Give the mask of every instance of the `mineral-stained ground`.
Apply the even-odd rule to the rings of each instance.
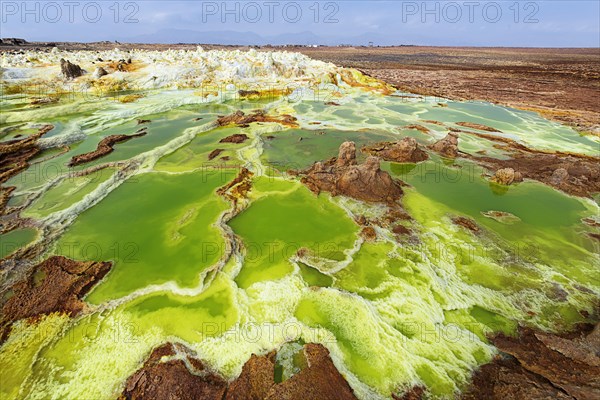
[[[2,47],[0,115],[0,396],[4,399],[376,399],[595,399],[600,397],[599,248],[600,140],[598,136],[598,55],[585,50],[460,49],[438,48],[298,48],[301,53],[220,47],[26,43]]]

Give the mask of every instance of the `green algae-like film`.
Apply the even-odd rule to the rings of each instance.
[[[43,63],[7,57],[0,123],[0,146],[33,137],[45,124],[52,127],[37,139],[37,149],[3,182],[0,203],[4,206],[0,235],[3,286],[2,301],[10,305],[28,281],[32,290],[62,290],[52,273],[67,275],[65,271],[34,271],[36,265],[52,257],[65,257],[86,266],[109,261],[111,269],[95,281],[76,269],[68,279],[79,279],[76,292],[64,294],[68,307],[51,307],[11,320],[3,319],[0,353],[1,399],[116,399],[156,345],[179,342],[198,354],[209,369],[233,381],[251,355],[277,350],[275,381],[286,382],[307,365],[301,354],[302,343],[324,344],[337,368],[360,400],[389,399],[415,386],[424,387],[431,399],[453,399],[468,386],[473,372],[499,354],[492,340],[498,333],[514,338],[522,326],[551,332],[567,332],[582,323],[593,323],[599,290],[598,200],[568,193],[541,180],[526,178],[509,186],[493,182],[479,156],[507,161],[513,153],[497,143],[511,143],[544,154],[560,151],[585,157],[596,155],[599,141],[533,113],[483,102],[449,101],[404,93],[365,75],[290,52],[198,50],[74,53],[58,50],[42,54]],[[364,147],[376,148],[407,138],[427,154],[426,160],[398,162],[381,160],[381,173],[396,181],[403,195],[373,203],[360,197],[381,175],[353,182],[368,161]],[[98,59],[134,59],[134,69],[98,78],[85,74],[70,83],[92,90],[92,95],[67,95],[44,78],[62,56],[78,61],[89,71]],[[313,179],[334,179],[339,145],[354,141],[357,153],[343,176],[328,186],[315,184]],[[431,146],[451,131],[460,131],[457,159],[438,155]],[[56,91],[47,102],[26,88],[27,79]],[[20,76],[21,93],[11,86],[10,76]],[[238,90],[250,83],[259,84],[254,92]],[[187,68],[195,69],[206,81],[200,80]],[[107,151],[106,142],[118,138]]]

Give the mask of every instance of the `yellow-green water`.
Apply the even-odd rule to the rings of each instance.
[[[115,104],[107,100],[61,102],[36,109],[21,105],[16,97],[3,102],[2,129],[26,121],[56,125],[46,138],[49,147],[73,140],[65,154],[48,149],[26,170],[6,183],[16,188],[9,206],[25,208],[20,212],[49,235],[48,254],[61,254],[75,259],[113,261],[112,271],[85,297],[90,307],[78,318],[50,315],[31,325],[20,321],[0,350],[1,398],[115,399],[128,376],[138,368],[154,346],[166,341],[184,342],[227,378],[234,378],[250,355],[283,347],[278,374],[288,376],[294,368],[293,355],[299,342],[320,342],[329,349],[336,364],[361,399],[385,399],[415,384],[425,385],[435,398],[450,398],[466,384],[473,369],[490,360],[495,351],[485,337],[492,332],[514,333],[519,323],[554,330],[567,329],[592,310],[600,285],[597,274],[598,248],[580,219],[599,213],[594,201],[574,198],[532,181],[507,188],[492,185],[480,176],[482,171],[468,162],[447,163],[437,157],[416,166],[384,163],[383,168],[409,184],[401,203],[414,220],[402,222],[413,234],[400,240],[388,230],[379,227],[377,242],[363,242],[355,218],[364,215],[371,219],[383,217],[384,208],[326,194],[316,196],[287,172],[335,156],[340,143],[349,139],[360,145],[412,135],[424,146],[445,135],[447,129],[421,120],[438,120],[450,126],[463,120],[492,126],[534,148],[567,150],[594,155],[598,142],[533,114],[484,103],[447,102],[448,107],[437,107],[438,99],[389,97],[345,86],[338,107],[309,99],[204,103],[189,91],[156,92],[132,104]],[[213,126],[216,116],[260,107],[298,117],[300,127],[292,128],[272,123],[255,123],[246,128]],[[106,135],[136,133],[138,118],[151,119],[146,136],[117,144],[112,154],[76,168],[67,167],[72,156],[93,150]],[[231,215],[232,204],[215,192],[235,177],[242,166],[253,171],[252,190],[236,216]],[[0,236],[3,257],[13,252],[5,243],[23,247],[36,240],[39,231],[27,227]],[[486,149],[490,155],[506,157],[486,140],[463,135],[460,144],[463,151]],[[484,230],[477,236],[450,222],[455,215],[473,218]],[[218,143],[233,133],[246,133],[250,138],[242,144]],[[484,216],[487,211],[509,212],[514,218],[505,223]],[[416,122],[433,130],[429,135],[405,127]],[[217,147],[225,151],[211,162],[207,156]],[[83,170],[93,166],[101,169],[81,176]]]

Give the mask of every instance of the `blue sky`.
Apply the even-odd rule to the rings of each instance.
[[[596,0],[588,1],[377,1],[277,1],[122,1],[117,3],[112,1],[0,1],[0,37],[18,37],[33,41],[91,41],[110,40],[148,42],[197,42],[233,44],[293,43],[298,44],[367,44],[372,41],[376,45],[408,44],[423,45],[579,47],[600,47],[600,2]]]

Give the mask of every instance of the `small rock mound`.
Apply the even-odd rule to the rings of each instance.
[[[415,163],[427,160],[429,157],[427,153],[422,149],[414,138],[410,137],[406,137],[401,140],[396,142],[382,142],[369,146],[362,147],[362,151],[368,154],[382,158],[383,160],[401,163]]]
[[[224,138],[219,141],[219,143],[233,143],[237,144],[245,142],[245,141],[250,138],[245,134],[235,134]]]
[[[521,182],[523,179],[521,172],[516,171],[512,168],[503,168],[498,170],[497,170],[491,180],[496,183],[503,185],[509,185],[516,182]]]
[[[440,140],[429,146],[430,149],[445,157],[452,158],[456,158],[458,155],[458,134],[455,132],[449,132],[446,137]]]
[[[83,75],[84,72],[79,65],[74,64],[67,60],[63,59],[60,60],[61,71],[63,76],[67,79],[73,79]]]

